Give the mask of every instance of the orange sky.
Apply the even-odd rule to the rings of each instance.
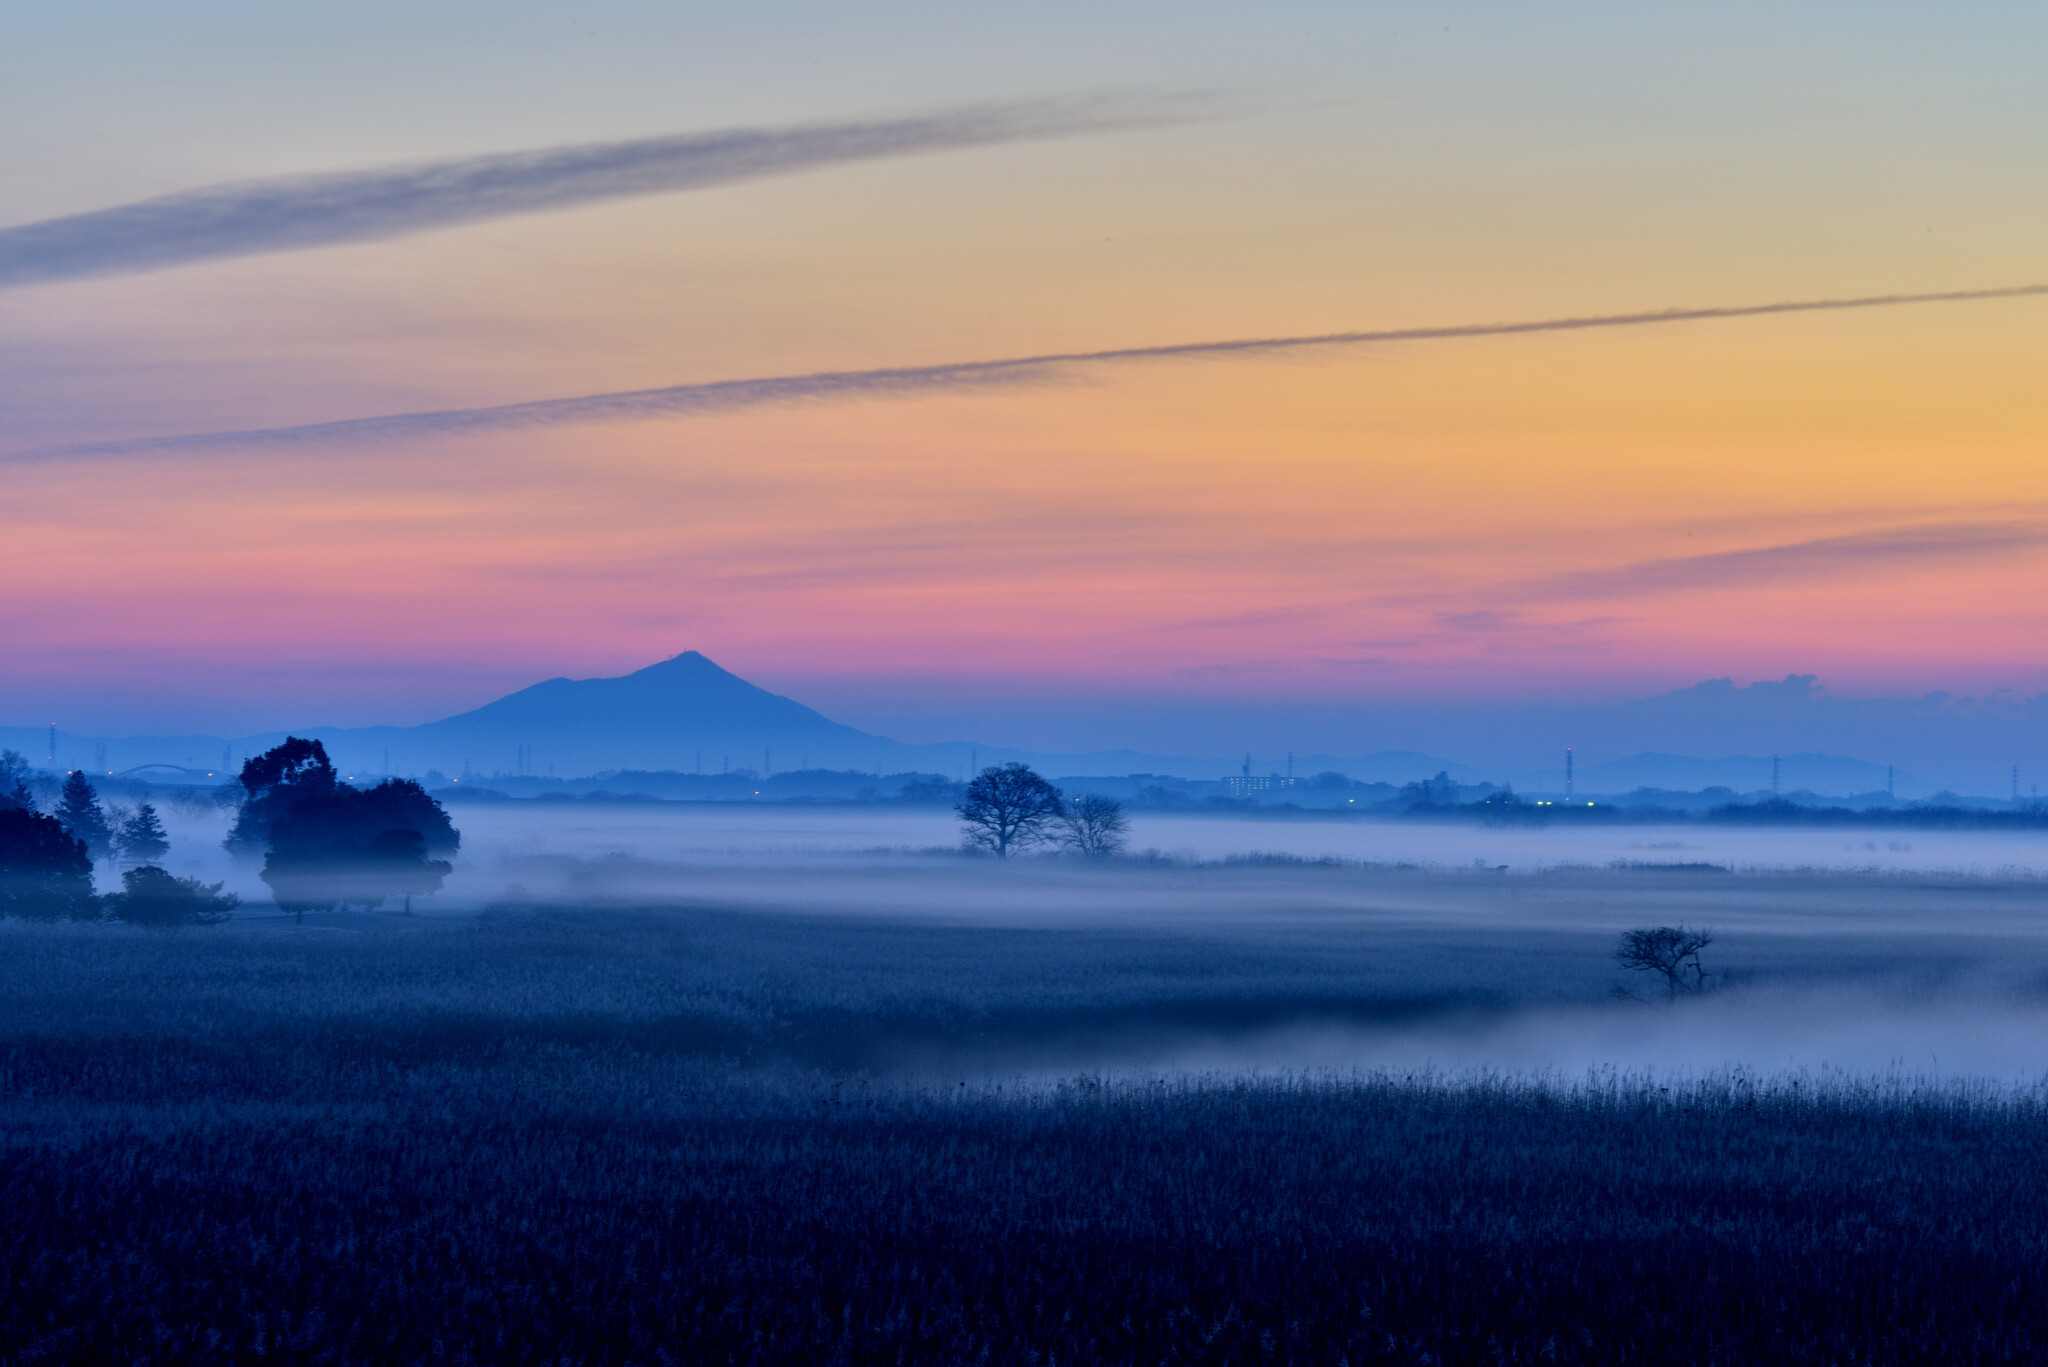
[[[317,698],[324,720],[417,720],[541,675],[613,673],[689,647],[765,681],[897,678],[1260,697],[1586,696],[1801,670],[1853,691],[2042,687],[2048,495],[2043,476],[2045,299],[1083,368],[1052,382],[961,394],[829,401],[708,416],[328,447],[64,459],[5,468],[0,702],[36,716],[63,696],[227,695]],[[1501,34],[1384,87],[1319,58],[1301,90],[1275,91],[1284,42],[1250,53],[1238,92],[1188,123],[843,166],[715,190],[628,199],[375,241],[0,292],[7,448],[291,423],[730,378],[1221,338],[2024,283],[2048,276],[2035,248],[2040,193],[2015,181],[2011,114],[2028,87],[1987,45],[1974,86],[1960,76],[1882,87],[1901,52],[1852,48],[1824,90],[1734,55],[1671,61],[1670,81],[1517,69]],[[643,90],[588,117],[395,134],[284,100],[280,117],[327,136],[297,167],[276,142],[207,125],[149,155],[63,161],[79,130],[46,109],[0,147],[21,223],[222,179],[775,118],[735,99],[658,116]],[[1153,87],[1219,88],[1232,29],[1211,14],[1208,46],[1138,75]],[[826,90],[792,118],[919,108],[918,84]],[[1041,52],[1008,73],[1016,90],[1075,89],[1094,75]],[[1331,42],[1379,51],[1331,13]],[[1510,72],[1474,103],[1459,83]]]

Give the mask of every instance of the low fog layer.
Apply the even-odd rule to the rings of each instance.
[[[1792,828],[1614,827],[1573,829],[1136,814],[1132,815],[1130,848],[1207,861],[1260,852],[1381,863],[1409,863],[1458,868],[1478,863],[1524,870],[1616,862],[1711,862],[1738,869],[1813,868],[2048,874],[2048,840],[2033,831],[1869,831]],[[466,805],[455,810],[473,860],[495,853],[626,854],[641,858],[687,862],[956,847],[960,841],[957,821],[947,811],[634,804]]]
[[[1417,1068],[1581,1074],[1590,1069],[1897,1072],[2026,1081],[2048,1077],[2048,857],[2039,838],[1982,832],[1916,832],[1908,839],[1854,832],[1634,828],[1570,831],[1140,816],[1132,844],[1166,853],[1094,864],[1056,858],[985,859],[959,855],[955,822],[944,812],[567,804],[456,808],[464,848],[447,888],[409,921],[387,913],[317,916],[294,928],[270,903],[253,867],[233,865],[219,847],[225,815],[169,811],[173,870],[224,879],[247,900],[227,935],[298,934],[342,944],[408,927],[447,934],[470,922],[565,917],[595,941],[630,923],[690,942],[694,975],[799,1014],[827,1009],[864,1020],[838,1056],[843,1066],[940,1078],[1033,1078],[1099,1072]],[[1716,991],[1674,1004],[1611,999],[1617,984],[1654,998],[1655,985],[1621,973],[1610,956],[1622,929],[1678,922],[1715,929],[1705,960]]]

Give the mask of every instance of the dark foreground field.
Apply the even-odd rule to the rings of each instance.
[[[213,931],[169,936],[102,927],[8,928],[0,941],[0,1361],[22,1362],[1007,1362],[1794,1363],[2037,1362],[2048,1358],[2048,1105],[2039,1094],[1893,1084],[1721,1081],[1669,1089],[1623,1078],[1566,1085],[1389,1075],[1280,1080],[945,1082],[857,1065],[875,1038],[969,1038],[1163,1010],[1230,1020],[1300,1008],[1414,1011],[1446,986],[1410,969],[1395,993],[1365,953],[1290,960],[1278,947],[1063,935],[1026,942],[995,932],[854,926],[645,911],[510,914],[398,933]],[[1592,991],[1559,967],[1544,991]]]

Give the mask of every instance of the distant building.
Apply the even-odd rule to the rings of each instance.
[[[1247,775],[1227,776],[1222,780],[1231,796],[1243,797],[1252,793],[1281,789],[1292,789],[1299,785],[1295,778],[1275,775],[1260,777]]]

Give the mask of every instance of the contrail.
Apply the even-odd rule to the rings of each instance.
[[[10,461],[248,448],[275,448],[428,435],[470,433],[737,410],[849,396],[881,396],[1045,381],[1061,368],[1125,361],[1247,355],[1374,344],[1618,328],[1775,315],[2015,298],[2048,295],[2048,283],[1986,289],[1882,295],[1502,322],[1228,340],[1051,353],[993,360],[731,380],[481,407],[394,414],[295,426],[141,438],[48,447],[12,453]]]
[[[1192,116],[1189,102],[1098,97],[961,107],[909,118],[740,129],[497,154],[340,173],[261,179],[200,188],[100,210],[0,229],[0,287],[163,268],[196,261],[385,239],[425,230],[618,198],[697,189],[842,163],[1163,123]]]

